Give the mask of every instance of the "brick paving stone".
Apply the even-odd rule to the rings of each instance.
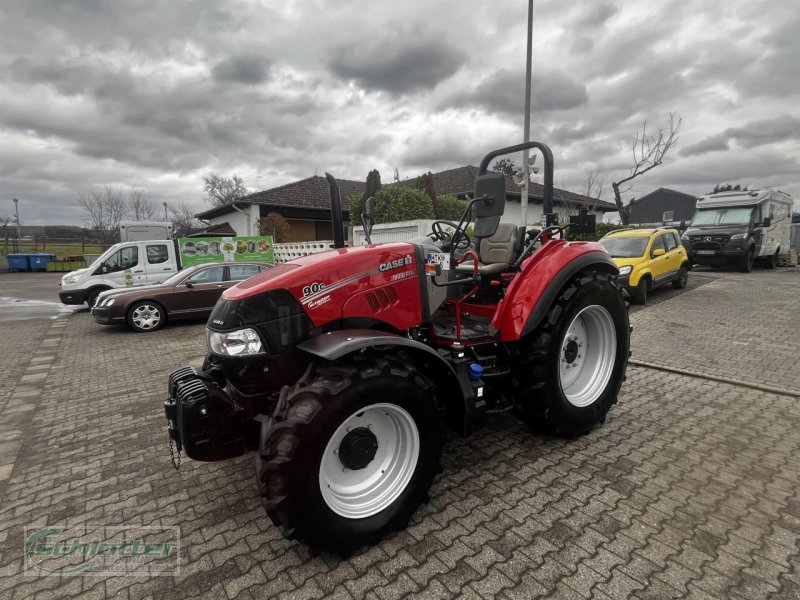
[[[800,598],[800,406],[796,398],[632,366],[620,397],[604,426],[575,441],[536,436],[509,415],[491,418],[467,440],[448,432],[441,473],[431,491],[431,500],[413,515],[408,529],[347,559],[310,555],[306,547],[285,539],[264,515],[253,481],[251,456],[209,465],[188,460],[177,474],[170,465],[161,408],[167,374],[181,363],[204,354],[203,324],[173,325],[151,335],[133,335],[121,329],[97,327],[83,310],[53,329],[49,321],[0,322],[0,335],[19,351],[0,355],[0,597],[17,598],[310,598],[489,597],[510,598]],[[778,270],[720,279],[632,313],[634,358],[675,361],[671,365],[800,390],[800,378],[788,356],[766,350],[773,339],[796,356],[800,341],[797,313],[787,313],[800,291],[800,274]],[[180,526],[182,537],[180,577],[22,578],[23,527],[59,524],[155,524]],[[121,364],[136,366],[136,386],[124,378],[107,377]],[[751,319],[765,310],[782,310],[785,329],[769,331],[779,319]],[[726,293],[709,318],[706,303]]]

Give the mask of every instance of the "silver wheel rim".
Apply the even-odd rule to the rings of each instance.
[[[561,388],[568,401],[576,407],[586,407],[595,402],[602,394],[611,378],[616,354],[616,332],[611,314],[603,307],[596,304],[584,308],[574,318],[562,340],[559,362],[559,375]]]
[[[416,423],[407,411],[394,404],[381,403],[368,406],[350,415],[337,429],[327,444],[320,464],[319,483],[322,496],[329,508],[338,515],[352,519],[364,518],[377,514],[393,503],[406,488],[415,470],[420,450],[419,435]],[[345,467],[339,455],[340,446],[349,432],[359,428],[367,428],[377,439],[377,449],[373,458],[365,467],[356,470]]]
[[[149,330],[157,327],[161,319],[160,310],[152,305],[147,304],[136,307],[133,312],[131,319],[133,323],[138,329]]]

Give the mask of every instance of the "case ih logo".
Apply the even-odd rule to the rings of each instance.
[[[379,271],[384,272],[411,264],[412,263],[412,259],[411,255],[407,255],[403,258],[402,258],[386,262],[379,265]]]

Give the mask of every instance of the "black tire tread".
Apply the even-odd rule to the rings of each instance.
[[[310,436],[315,435],[315,419],[319,418],[323,404],[337,402],[342,393],[361,381],[376,377],[397,376],[430,394],[431,407],[435,411],[434,384],[412,365],[388,355],[361,353],[346,358],[337,363],[312,363],[301,378],[293,385],[282,388],[271,421],[267,426],[270,434],[263,435],[256,457],[256,474],[264,506],[271,521],[282,530],[284,537],[304,542],[314,551],[328,551],[346,556],[359,547],[375,544],[392,531],[403,529],[420,503],[427,501],[429,488],[435,474],[441,472],[440,459],[441,443],[435,456],[430,458],[435,461],[428,481],[424,481],[412,501],[407,503],[385,526],[363,535],[333,540],[321,539],[318,531],[305,520],[291,491],[292,483],[287,484],[288,493],[283,493],[270,485],[270,477],[275,473],[290,482],[299,448]],[[288,434],[298,441],[287,455],[278,456],[277,447]],[[306,406],[309,398],[319,406],[311,412],[296,409],[302,400]]]
[[[616,404],[619,391],[625,378],[625,372],[630,351],[629,336],[624,346],[622,371],[615,381],[610,382],[612,389],[581,413],[583,418],[576,420],[564,414],[560,407],[557,395],[561,393],[553,388],[560,385],[548,375],[552,369],[547,363],[552,357],[553,343],[563,314],[570,299],[580,288],[590,285],[611,286],[619,294],[625,317],[625,331],[628,337],[632,331],[628,319],[628,306],[622,299],[621,289],[615,276],[591,270],[578,275],[561,292],[538,328],[523,340],[518,379],[520,400],[519,405],[521,417],[532,429],[557,436],[572,437],[588,433],[594,425],[604,422],[611,405]]]

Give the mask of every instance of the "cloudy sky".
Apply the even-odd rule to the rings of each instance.
[[[81,224],[77,194],[96,184],[147,187],[155,201],[182,202],[203,210],[202,177],[210,171],[240,175],[250,189],[261,190],[328,170],[341,178],[363,179],[373,167],[389,182],[396,167],[402,178],[479,161],[488,150],[522,141],[527,1],[374,0],[357,1],[4,0],[0,5],[0,215],[13,212],[12,198],[19,198],[22,224]],[[644,121],[664,126],[671,110],[684,119],[678,146],[661,167],[634,181],[628,198],[664,186],[699,195],[721,182],[776,186],[800,198],[800,15],[796,0],[577,1],[535,0],[532,138],[551,144],[556,157],[556,185],[579,192],[587,171],[598,169],[608,182],[628,174],[631,138]]]

